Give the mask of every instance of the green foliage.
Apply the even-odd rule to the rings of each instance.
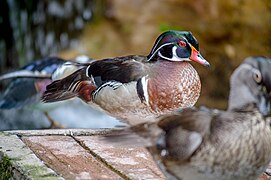
[[[181,31],[185,30],[183,27],[179,26],[173,26],[165,23],[161,23],[159,27],[160,32],[164,32],[170,30],[176,30]]]
[[[0,180],[4,180],[12,178],[11,177],[11,163],[9,158],[5,156],[4,155],[0,161]]]

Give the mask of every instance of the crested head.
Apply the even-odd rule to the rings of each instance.
[[[270,110],[270,102],[269,97],[270,99],[271,83],[271,75],[269,72],[271,68],[271,59],[266,57],[261,57],[250,57],[244,60],[244,61],[234,72],[231,77],[231,87],[228,110],[240,110],[245,107],[249,104],[255,104],[259,110],[263,115],[268,115]]]
[[[209,66],[209,63],[203,58],[199,52],[199,44],[195,37],[193,36],[191,32],[183,31],[167,31],[163,33],[162,33],[157,39],[149,55],[148,54],[148,59],[149,61],[153,61],[159,59],[171,61],[193,61],[197,62],[206,66]]]

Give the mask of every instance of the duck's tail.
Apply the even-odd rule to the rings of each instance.
[[[53,102],[65,100],[75,97],[78,97],[87,102],[91,101],[91,96],[92,92],[96,89],[96,86],[94,81],[93,78],[88,76],[86,72],[87,71],[87,67],[83,67],[70,75],[62,79],[54,81],[46,87],[46,91],[43,95],[42,100],[44,102]]]

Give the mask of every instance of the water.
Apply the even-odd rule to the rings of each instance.
[[[118,126],[126,125],[120,122],[116,119],[100,111],[94,109],[84,103],[80,99],[75,99],[66,104],[62,105],[49,112],[50,117],[60,124],[66,128],[110,128]],[[28,129],[40,129],[49,128],[50,124],[45,115],[41,111],[27,107],[20,109],[0,110],[0,130],[5,130]]]
[[[4,27],[0,37],[0,65],[1,63],[0,73],[4,71],[8,68],[14,68],[30,62],[35,59],[46,56],[55,55],[61,50],[77,46],[78,42],[78,37],[84,28],[86,23],[91,21],[92,17],[92,10],[94,2],[90,0],[75,0],[77,1],[69,0],[63,1],[55,0],[45,1],[41,0],[31,1],[9,0],[4,0],[0,2],[3,9],[0,13],[0,24]]]
[[[95,5],[95,0],[64,0],[66,1],[54,0],[47,1],[41,0],[29,1],[13,0],[4,0],[0,2],[0,28],[2,32],[0,35],[0,74],[9,70],[18,68],[36,59],[53,55],[57,55],[58,51],[68,48],[73,48],[77,46],[78,42],[78,38],[87,23],[91,22],[93,15],[93,9]],[[117,125],[123,125],[119,121],[86,105],[78,99],[61,106],[49,112],[50,116],[66,128],[102,128],[113,127]],[[28,106],[21,109],[0,110],[0,130],[23,129],[33,129],[48,128],[50,124],[43,113],[39,110],[33,109]],[[4,85],[0,85],[0,97],[4,89]]]

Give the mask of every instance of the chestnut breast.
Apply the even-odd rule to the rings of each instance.
[[[199,97],[201,88],[201,84],[199,76],[197,72],[190,63],[186,62],[172,62],[164,61],[160,63],[155,72],[158,72],[149,78],[148,86],[149,104],[152,109],[157,112],[161,111],[178,109],[179,108],[184,108],[193,106],[197,101]]]

